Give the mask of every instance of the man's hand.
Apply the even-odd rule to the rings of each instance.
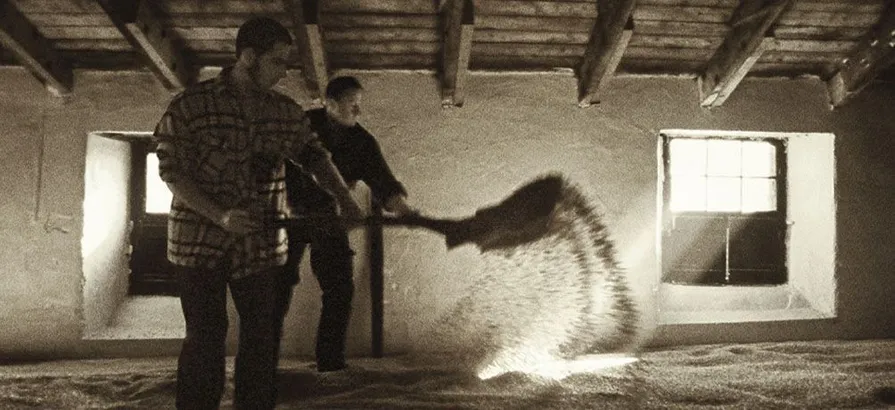
[[[418,215],[419,211],[410,206],[406,201],[406,198],[402,195],[398,194],[392,196],[388,198],[384,205],[384,209],[389,212],[393,213],[398,216],[405,216]]]
[[[220,217],[215,222],[225,230],[232,233],[241,234],[247,234],[260,229],[261,225],[260,221],[252,215],[249,211],[238,209],[231,209],[222,213]]]

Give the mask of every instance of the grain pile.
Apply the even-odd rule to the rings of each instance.
[[[540,177],[518,189],[503,202],[477,212],[474,219],[479,229],[459,242],[472,241],[480,247],[485,274],[435,326],[433,341],[461,339],[467,364],[481,373],[497,374],[507,371],[521,371],[553,359],[570,359],[589,354],[630,350],[638,329],[639,314],[630,294],[625,272],[619,265],[608,229],[595,209],[578,187],[559,175],[551,174]]]

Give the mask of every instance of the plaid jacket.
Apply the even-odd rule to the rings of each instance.
[[[239,208],[253,210],[267,218],[281,218],[287,213],[283,159],[327,155],[309,126],[309,122],[301,107],[290,98],[272,91],[258,93],[255,97],[259,108],[250,111],[250,105],[240,96],[229,78],[230,69],[224,69],[218,77],[192,86],[174,98],[155,129],[154,140],[157,144],[160,178],[167,182],[175,182],[180,178],[189,178],[207,195],[225,209]],[[174,264],[192,267],[229,269],[234,280],[269,267],[285,264],[287,256],[287,241],[284,229],[270,229],[244,235],[230,233],[188,207],[174,196],[168,219],[167,258]]]

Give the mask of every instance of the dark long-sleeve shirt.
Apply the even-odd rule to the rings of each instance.
[[[333,161],[346,183],[351,184],[361,180],[371,189],[374,200],[383,203],[395,194],[407,195],[405,188],[396,178],[388,165],[374,136],[359,124],[352,127],[346,127],[336,123],[329,119],[324,108],[307,111],[312,128],[317,134],[324,147],[331,152]],[[301,189],[294,190],[289,188],[291,179],[287,173],[287,190],[292,191],[300,196]]]

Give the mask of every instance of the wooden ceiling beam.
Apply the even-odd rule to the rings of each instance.
[[[789,4],[791,0],[747,0],[740,3],[730,20],[731,29],[721,44],[710,59],[704,74],[698,78],[701,106],[710,108],[722,105],[761,56],[764,51],[772,47],[774,43],[773,38],[766,38],[766,34]]]
[[[455,106],[459,107],[463,105],[465,98],[465,87],[471,53],[475,14],[472,0],[448,0],[442,6],[442,15],[444,30],[444,36],[442,68],[442,107]]]
[[[0,45],[11,53],[17,61],[27,69],[54,95],[63,96],[71,93],[73,82],[73,72],[70,64],[53,48],[48,40],[42,36],[33,24],[8,0],[0,0]]]
[[[605,0],[598,2],[598,15],[592,28],[589,40],[578,70],[578,106],[586,107],[599,102],[599,93],[602,86],[613,76],[633,34],[633,23],[632,14],[637,0]]]
[[[895,2],[890,1],[887,9],[883,10],[879,21],[859,45],[841,63],[839,69],[828,81],[828,87],[831,103],[834,108],[842,106],[874,80],[881,73],[895,62]]]
[[[320,12],[320,5],[318,0],[284,0],[284,5],[293,22],[292,30],[296,41],[296,49],[302,68],[302,73],[307,91],[311,94],[310,98],[323,100],[325,96],[325,91],[328,81],[329,71],[319,22]]]
[[[167,89],[174,91],[183,90],[195,76],[194,71],[190,65],[182,48],[174,37],[173,31],[163,26],[158,13],[153,7],[151,1],[145,0],[96,0],[122,34],[136,51],[145,56],[150,68]]]

